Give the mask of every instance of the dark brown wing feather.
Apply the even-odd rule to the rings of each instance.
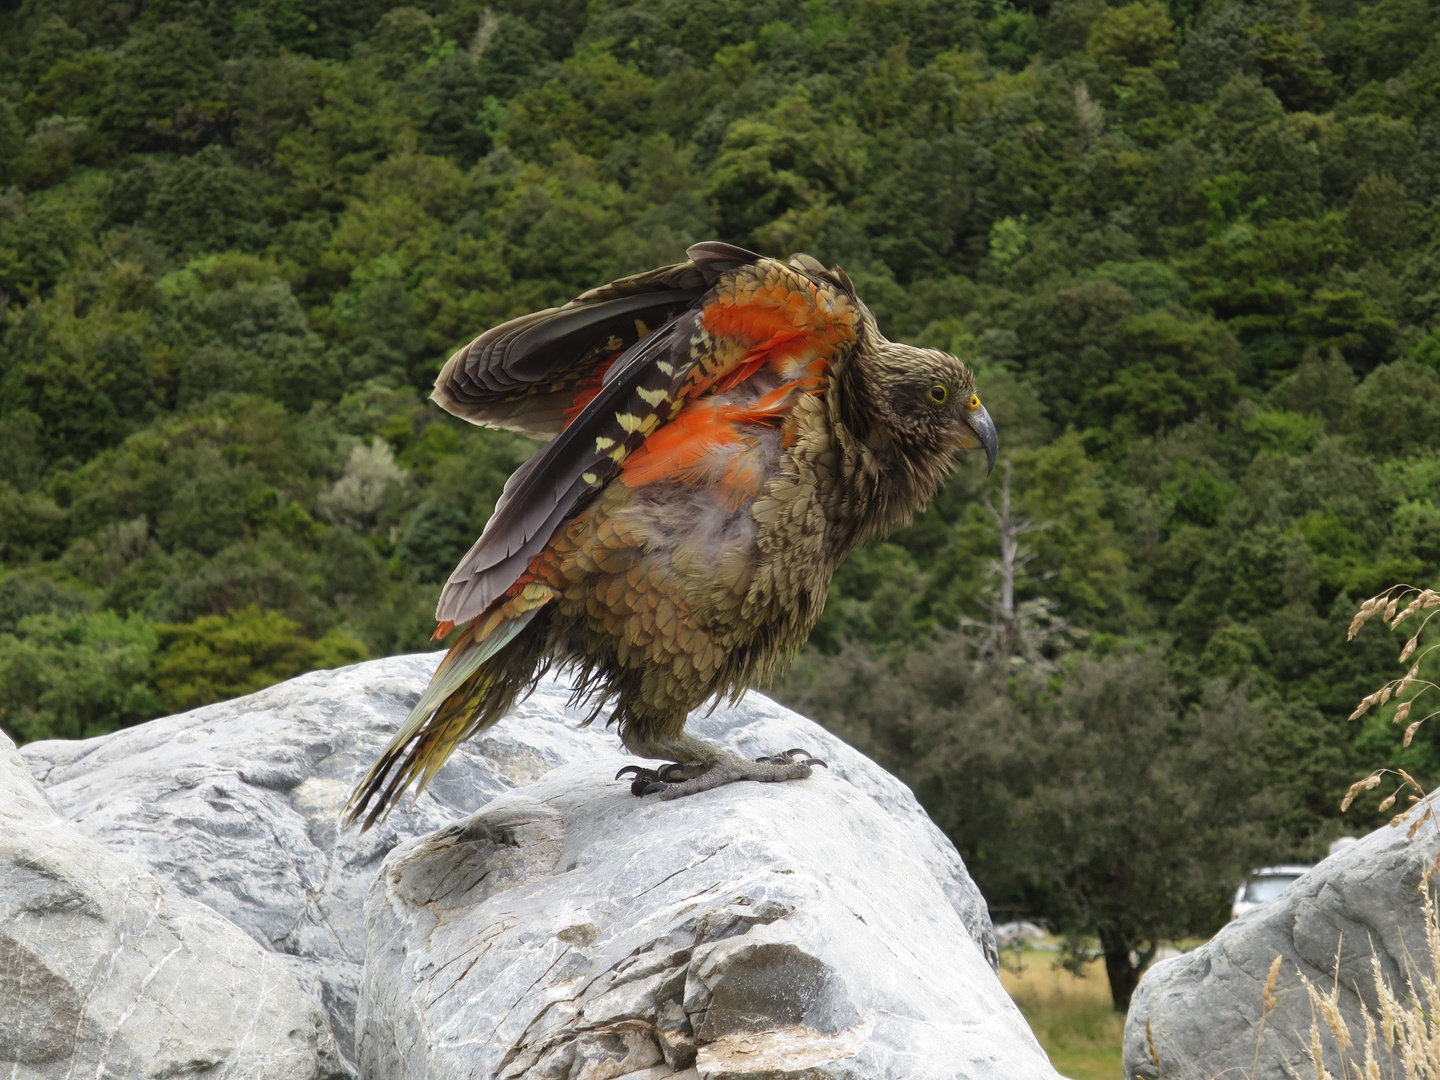
[[[622,280],[580,296],[564,306],[527,315],[487,331],[451,357],[437,379],[433,399],[450,413],[474,423],[514,430],[544,438],[562,429],[577,392],[593,379],[596,369],[687,309],[707,288],[702,274],[689,262]]]
[[[640,431],[611,435],[618,413],[641,416],[647,407],[636,393],[639,389],[668,391],[676,380],[657,371],[652,361],[668,354],[679,336],[676,331],[688,320],[680,319],[650,335],[620,357],[612,370],[622,369],[559,435],[511,476],[484,531],[448,579],[437,607],[437,621],[461,624],[481,614],[514,583],[557,528],[589,493],[599,489],[620,466],[613,456],[617,447],[632,451],[645,437]],[[602,432],[615,441],[601,448],[597,446],[597,436]]]

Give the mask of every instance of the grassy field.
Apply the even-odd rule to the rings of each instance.
[[[1122,1080],[1121,1048],[1124,1017],[1113,1010],[1102,960],[1090,964],[1082,978],[1053,966],[1058,953],[1027,948],[1020,955],[1020,972],[1013,971],[1013,960],[1000,970],[1002,983],[1021,1009],[1057,1070],[1071,1080]]]

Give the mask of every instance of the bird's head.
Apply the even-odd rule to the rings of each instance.
[[[876,350],[870,373],[873,405],[882,414],[883,428],[891,433],[906,453],[947,458],[957,450],[981,446],[986,451],[988,471],[993,469],[998,453],[998,436],[992,420],[976,392],[973,371],[962,361],[949,353],[883,341]]]

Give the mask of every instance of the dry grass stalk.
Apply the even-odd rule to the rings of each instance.
[[[1372,1013],[1367,1010],[1364,1015],[1366,1033],[1365,1052],[1363,1067],[1363,1074],[1364,1080],[1382,1080],[1377,1058],[1375,1054],[1376,1032],[1376,1027]]]
[[[1326,1067],[1322,1021],[1343,1080],[1440,1080],[1440,920],[1429,890],[1429,881],[1440,870],[1439,852],[1422,875],[1418,889],[1423,909],[1428,966],[1407,961],[1403,988],[1393,987],[1385,977],[1378,956],[1371,955],[1375,1008],[1362,1004],[1364,1038],[1362,1058],[1356,1060],[1356,1047],[1340,1007],[1339,956],[1337,951],[1335,977],[1328,992],[1320,989],[1300,972],[1312,1009],[1309,1051],[1317,1080],[1336,1080]],[[1402,678],[1389,681],[1363,698],[1351,715],[1353,720],[1395,698],[1394,724],[1406,723],[1402,745],[1408,748],[1421,724],[1440,713],[1435,710],[1417,720],[1409,721],[1415,700],[1438,685],[1420,676],[1423,662],[1440,644],[1420,648],[1420,639],[1440,605],[1440,592],[1399,584],[1364,601],[1349,626],[1350,640],[1377,613],[1394,630],[1418,613],[1428,612],[1401,648],[1398,662],[1411,664]],[[1403,793],[1411,805],[1397,813],[1389,823],[1395,828],[1408,820],[1407,838],[1413,839],[1425,823],[1440,820],[1422,785],[1405,768],[1378,769],[1350,786],[1340,804],[1347,811],[1359,795],[1377,788],[1388,774],[1398,777],[1401,783],[1379,803],[1379,812],[1389,812]],[[1278,957],[1264,990],[1261,1032],[1273,1000],[1272,981],[1278,969]]]
[[[1431,804],[1427,803],[1424,807],[1422,813],[1412,821],[1407,832],[1407,839],[1413,839],[1423,825],[1434,818],[1434,810]],[[1411,810],[1407,809],[1394,817],[1389,824],[1393,827],[1397,826],[1403,822],[1409,817]]]
[[[1397,827],[1410,818],[1412,811],[1417,808],[1412,804],[1420,802],[1426,795],[1425,789],[1403,768],[1392,769],[1382,768],[1350,786],[1340,804],[1341,812],[1348,810],[1358,796],[1378,786],[1386,775],[1395,775],[1401,778],[1401,784],[1388,796],[1382,800],[1377,809],[1382,813],[1391,809],[1401,794],[1409,791],[1407,798],[1412,805],[1393,817],[1390,822],[1391,827]],[[1434,818],[1434,806],[1428,802],[1421,808],[1421,813],[1412,821],[1406,838],[1413,838],[1423,824]]]
[[[1270,966],[1266,981],[1262,989],[1262,1013],[1257,1030],[1256,1045],[1249,1080],[1253,1080],[1257,1069],[1261,1043],[1267,1019],[1277,1002],[1275,990],[1283,957],[1277,953]]]
[[[1148,1047],[1153,1066],[1156,1070],[1157,1077],[1159,1077],[1161,1065],[1157,1047],[1154,1038],[1152,1024],[1147,1016],[1146,1025],[1146,1035]]]
[[[1339,1002],[1340,991],[1339,976],[1338,955],[1333,984],[1328,993],[1316,988],[1302,972],[1301,980],[1307,991],[1313,1007],[1318,1009],[1337,1047],[1343,1052],[1352,1049],[1354,1044],[1347,1025],[1340,1011]],[[1344,1066],[1344,1058],[1342,1053],[1342,1073],[1349,1072]]]
[[[1282,963],[1282,956],[1278,953],[1273,960],[1268,971],[1267,978],[1262,990],[1262,1023],[1276,1005],[1277,1001],[1274,992],[1277,984],[1279,971]]]
[[[1352,620],[1346,639],[1352,639],[1377,611],[1383,611],[1382,620],[1388,623],[1392,631],[1417,612],[1440,607],[1440,593],[1430,589],[1420,589],[1413,586],[1401,584],[1390,588],[1364,602]],[[1400,602],[1410,596],[1410,602],[1403,611],[1397,611]]]
[[[1334,1080],[1332,1075],[1325,1066],[1323,1048],[1321,1043],[1318,1023],[1312,1017],[1310,1052],[1315,1071],[1315,1080]]]
[[[1394,697],[1396,704],[1391,720],[1395,724],[1405,724],[1401,746],[1408,749],[1423,723],[1440,714],[1440,708],[1412,721],[1411,716],[1415,702],[1428,691],[1440,688],[1436,683],[1421,676],[1422,665],[1430,653],[1440,646],[1437,642],[1421,649],[1420,640],[1430,621],[1440,610],[1440,592],[1399,584],[1364,601],[1351,622],[1348,635],[1351,639],[1378,612],[1393,630],[1417,612],[1428,612],[1400,650],[1399,663],[1411,663],[1401,678],[1388,681],[1378,689],[1362,698],[1350,715],[1351,720],[1359,719],[1373,708],[1385,705]],[[1342,811],[1347,810],[1358,796],[1377,787],[1387,770],[1380,770],[1351,785],[1341,803]],[[1393,808],[1399,796],[1408,787],[1414,790],[1413,802],[1426,793],[1412,777],[1400,770],[1404,783],[1381,801],[1379,812],[1386,812]],[[1418,819],[1412,822],[1410,835],[1434,814],[1428,805]],[[1392,820],[1392,826],[1410,819],[1410,809],[1405,809]]]
[[[1428,874],[1420,886],[1428,964],[1406,963],[1405,986],[1397,988],[1386,980],[1378,957],[1372,955],[1372,974],[1376,1008],[1361,1005],[1365,1028],[1362,1058],[1356,1060],[1355,1045],[1339,1006],[1338,955],[1335,980],[1328,992],[1320,989],[1300,974],[1313,1008],[1309,1052],[1317,1080],[1335,1080],[1325,1062],[1326,1040],[1322,1037],[1321,1019],[1329,1036],[1329,1047],[1344,1079],[1369,1080],[1440,1080],[1440,922],[1428,888]]]

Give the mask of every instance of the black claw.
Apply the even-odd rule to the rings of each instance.
[[[615,779],[619,780],[628,773],[634,773],[637,777],[651,771],[640,766],[631,764],[621,768],[617,773]]]
[[[809,751],[799,748],[794,748],[779,754],[753,759],[758,763],[781,766],[799,763],[807,765],[819,765],[828,768],[828,764],[824,761],[810,755]]]
[[[659,767],[655,772],[656,775],[659,780],[668,782],[672,779],[670,775],[672,771],[684,767],[677,763],[668,763]]]
[[[664,791],[667,786],[663,781],[655,780],[647,783],[642,790],[635,793],[642,797]],[[639,781],[635,782],[638,786]]]

